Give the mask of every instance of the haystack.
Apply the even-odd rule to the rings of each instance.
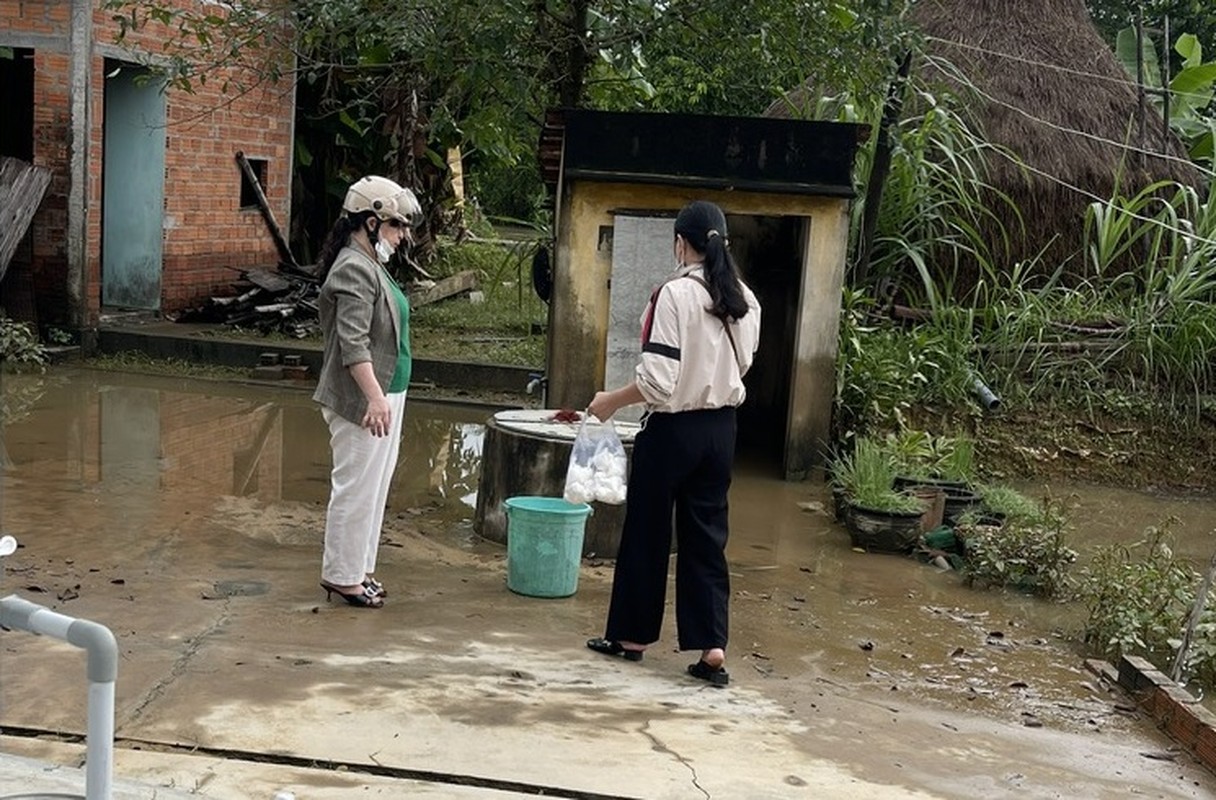
[[[989,141],[1013,152],[1027,165],[1025,169],[998,154],[989,158],[989,182],[1014,199],[1024,215],[1025,235],[1013,243],[1013,260],[1032,257],[1058,236],[1046,257],[1056,262],[1081,248],[1084,209],[1096,199],[1109,199],[1116,190],[1127,196],[1157,180],[1168,179],[1199,187],[1203,180],[1172,133],[1162,136],[1162,116],[1146,103],[1145,133],[1141,135],[1138,89],[1090,20],[1083,0],[922,0],[912,9],[912,22],[925,38],[927,55],[912,66],[921,78],[967,96],[976,122]],[[775,103],[768,113],[785,117],[803,101],[794,97]],[[945,61],[967,78],[960,81],[939,63]]]

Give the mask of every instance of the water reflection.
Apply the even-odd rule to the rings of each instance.
[[[27,480],[47,485],[68,483],[82,490],[101,491],[126,497],[169,495],[180,508],[218,496],[253,497],[264,503],[284,501],[324,503],[328,496],[330,460],[327,430],[308,392],[58,368],[53,375],[20,375],[6,379],[0,395],[4,400],[4,429],[0,444],[7,476],[18,485]],[[477,486],[485,409],[434,405],[411,401],[407,407],[400,463],[390,495],[390,511],[454,499],[471,514]],[[127,512],[138,513],[138,505],[126,503]]]
[[[0,461],[12,487],[27,481],[126,496],[169,496],[177,509],[223,496],[255,499],[265,504],[283,501],[323,504],[328,498],[330,459],[326,427],[306,390],[123,374],[59,367],[44,375],[8,375],[0,388]],[[390,512],[440,504],[450,517],[471,520],[479,476],[485,421],[491,412],[481,407],[442,405],[411,400],[407,406],[400,463],[389,498]],[[732,490],[733,560],[742,569],[772,568],[796,560],[815,564],[837,552],[844,533],[830,523],[810,525],[798,503],[826,499],[821,484],[774,481],[757,470],[741,469]],[[1216,507],[1211,498],[1179,498],[1098,486],[1055,486],[1049,491],[1069,499],[1075,524],[1072,544],[1083,552],[1103,542],[1136,542],[1148,527],[1174,519],[1178,553],[1205,564],[1216,547]],[[1035,497],[1048,487],[1024,483],[1016,487]]]

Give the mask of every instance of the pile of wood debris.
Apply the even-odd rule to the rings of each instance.
[[[264,334],[277,333],[293,338],[307,338],[320,335],[318,308],[319,284],[316,278],[300,269],[280,269],[276,271],[265,269],[242,270],[239,278],[233,285],[234,295],[210,297],[202,306],[184,311],[175,318],[177,322],[223,324],[242,329],[255,330]],[[406,291],[411,307],[417,307],[456,295],[477,290],[478,285],[476,272],[465,271],[439,281],[425,280],[407,286]]]
[[[186,310],[177,316],[176,322],[225,324],[234,327],[256,330],[266,334],[276,332],[295,338],[306,338],[319,333],[318,302],[319,286],[315,278],[301,274],[263,269],[241,270],[241,276],[233,285],[236,293],[231,296],[211,296],[202,306]]]

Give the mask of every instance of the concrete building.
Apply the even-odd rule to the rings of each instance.
[[[676,211],[693,199],[717,202],[727,214],[732,252],[764,309],[760,350],[747,379],[749,399],[740,410],[739,447],[745,458],[749,450],[769,462],[763,466],[790,479],[801,479],[824,461],[829,439],[839,319],[848,235],[853,163],[858,145],[869,129],[858,125],[759,118],[583,111],[551,113],[541,144],[542,167],[555,199],[556,224],[550,305],[547,406],[582,409],[599,388],[614,388],[631,379],[640,348],[640,316],[652,289],[674,269],[672,224]]]

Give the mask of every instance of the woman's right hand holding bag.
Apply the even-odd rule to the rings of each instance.
[[[586,503],[594,501],[617,505],[625,502],[627,482],[627,460],[625,450],[610,420],[603,422],[596,420],[589,423],[590,413],[584,413],[582,420],[572,448],[563,496],[568,503]]]

